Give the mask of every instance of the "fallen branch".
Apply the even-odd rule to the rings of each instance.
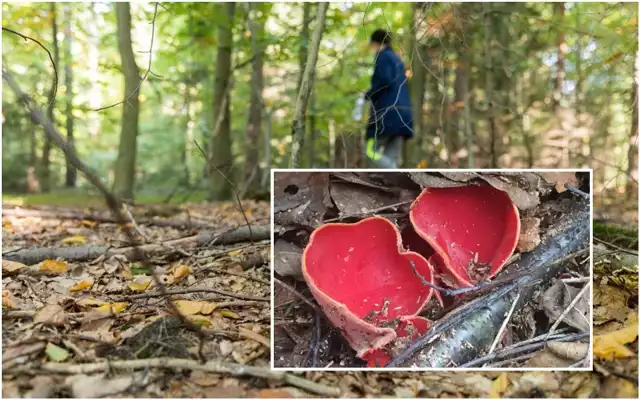
[[[56,212],[45,210],[39,210],[16,208],[3,208],[2,215],[4,217],[8,216],[18,218],[39,218],[69,220],[84,220],[93,221],[101,223],[119,223],[116,218],[95,214],[87,214],[79,212],[66,211]],[[198,228],[211,229],[212,225],[209,223],[185,220],[174,220],[143,218],[136,218],[136,222],[140,225],[149,225],[161,227],[169,227],[179,229],[187,229]]]
[[[252,239],[255,241],[268,239],[270,235],[270,227],[266,225],[254,227],[250,230],[245,226],[223,232],[203,231],[196,235],[166,241],[158,244],[154,243],[144,245],[115,248],[108,246],[93,245],[53,248],[39,248],[23,249],[3,254],[3,259],[18,262],[29,265],[38,263],[47,259],[55,259],[59,258],[68,261],[85,261],[94,259],[102,255],[108,257],[118,254],[124,255],[129,261],[133,261],[159,254],[166,254],[172,251],[170,247],[185,250],[192,250],[198,247],[207,245],[212,242],[219,245],[224,245],[247,241]]]
[[[326,386],[286,372],[274,371],[268,368],[213,361],[201,363],[196,360],[169,358],[151,358],[138,360],[110,361],[82,364],[71,364],[50,362],[43,365],[42,369],[48,372],[68,374],[87,374],[117,370],[137,370],[151,368],[161,368],[184,369],[195,371],[202,371],[214,373],[229,374],[236,376],[248,376],[275,381],[294,386],[312,393],[325,396],[340,396],[340,388]]]
[[[190,287],[192,288],[183,289],[167,290],[163,292],[146,293],[131,295],[122,295],[118,297],[124,300],[131,300],[176,295],[181,294],[198,293],[198,292],[215,293],[224,296],[245,300],[248,300],[264,302],[270,302],[270,297],[261,297],[246,295],[239,293],[228,292],[223,290],[207,287]]]
[[[566,215],[557,224],[553,234],[545,238],[542,243],[532,252],[524,253],[519,261],[514,263],[505,270],[506,279],[514,278],[488,290],[479,290],[482,294],[437,321],[426,334],[412,343],[389,363],[386,367],[399,367],[440,368],[465,364],[488,350],[518,294],[520,298],[515,308],[515,312],[531,300],[536,292],[561,270],[562,263],[587,248],[590,234],[588,203],[582,201],[576,204],[574,211]]]

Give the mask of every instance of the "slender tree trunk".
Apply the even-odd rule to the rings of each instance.
[[[243,194],[255,190],[259,184],[260,173],[259,162],[259,145],[262,134],[263,90],[264,85],[263,78],[263,40],[264,18],[258,17],[257,12],[256,3],[249,3],[253,14],[250,18],[249,26],[251,33],[251,46],[253,57],[252,68],[250,101],[246,134],[245,135],[245,159],[242,190]]]
[[[65,29],[64,49],[65,61],[65,86],[66,90],[65,95],[66,106],[65,110],[66,118],[66,122],[67,140],[71,148],[75,148],[73,126],[74,128],[73,107],[73,71],[72,46],[73,42],[72,31],[72,14],[71,5],[67,4],[64,9]],[[77,171],[67,158],[66,161],[66,166],[65,187],[72,188],[76,187]]]
[[[265,165],[271,167],[271,144],[272,120],[270,111],[263,107],[265,122],[265,138],[264,142],[265,150]],[[270,168],[265,168],[262,172],[261,189],[269,190]]]
[[[233,160],[232,153],[230,110],[230,89],[232,76],[231,65],[233,42],[233,28],[236,3],[219,4],[225,16],[218,28],[218,46],[216,62],[213,107],[213,118],[214,124],[212,138],[210,145],[209,174],[210,183],[209,194],[209,200],[226,200],[232,196],[232,188],[221,173],[228,174],[231,169]]]
[[[35,193],[39,191],[40,185],[37,173],[38,156],[37,155],[37,138],[35,126],[31,122],[28,118],[28,122],[27,127],[30,132],[29,145],[30,149],[28,165],[27,172],[27,193]]]
[[[474,165],[473,140],[471,121],[471,97],[469,89],[469,57],[466,53],[466,50],[461,48],[459,54],[458,66],[456,72],[456,79],[454,84],[455,88],[455,109],[457,125],[458,148],[462,146],[462,138],[464,138],[464,145],[467,151],[467,167],[472,169]]]
[[[122,105],[122,117],[118,156],[115,166],[113,192],[122,198],[133,199],[133,192],[135,180],[135,170],[139,112],[139,104],[138,91],[141,80],[132,47],[131,36],[131,16],[129,3],[115,3],[118,39],[118,46],[121,58],[122,70],[125,82],[124,95],[127,99]]]
[[[637,53],[634,65],[633,74],[632,94],[631,99],[632,113],[631,128],[629,142],[627,174],[626,194],[628,199],[631,199],[637,192],[637,188],[636,184],[638,177],[638,124],[639,120],[638,109],[638,86],[640,82],[640,53]]]
[[[495,94],[493,88],[493,74],[492,51],[492,3],[485,3],[484,28],[485,32],[485,95],[487,103],[487,110],[490,139],[490,168],[498,168],[498,137],[494,107],[494,98]]]
[[[90,95],[88,101],[90,108],[95,110],[100,107],[101,97],[101,85],[99,81],[100,74],[99,69],[99,51],[100,39],[97,24],[91,23],[86,25],[87,31],[87,61],[90,84]],[[97,139],[100,131],[100,113],[93,112],[88,114],[87,117],[89,127],[88,131],[92,139]],[[95,2],[88,3],[88,5],[92,19],[94,21],[98,19],[96,8],[97,6]]]
[[[291,169],[300,167],[300,157],[304,142],[304,138],[306,122],[306,116],[309,99],[312,91],[315,77],[315,72],[319,49],[324,29],[326,15],[329,3],[319,3],[315,29],[312,38],[297,101],[292,128],[293,143],[290,164]]]
[[[308,116],[309,128],[309,136],[308,153],[309,167],[314,167],[316,161],[315,158],[316,151],[315,148],[315,144],[317,135],[316,118],[316,96],[312,93],[309,100],[309,109],[310,111]]]
[[[423,116],[424,94],[426,86],[426,70],[423,64],[425,54],[423,47],[418,40],[418,33],[416,28],[425,16],[422,11],[422,3],[413,3],[412,6],[413,15],[410,29],[411,35],[411,70],[412,74],[410,84],[410,90],[413,118],[413,129],[416,142],[424,140],[424,120]],[[403,158],[405,167],[409,167],[415,165],[418,158],[422,159],[422,156],[416,157],[416,149],[420,149],[411,141],[404,141],[404,153]]]
[[[300,49],[299,53],[298,62],[299,66],[298,71],[297,92],[299,93],[304,73],[305,65],[307,61],[308,55],[309,43],[310,37],[311,11],[312,3],[306,1],[303,5],[303,19],[300,34]]]
[[[50,155],[52,147],[52,143],[49,137],[45,134],[42,156],[40,176],[39,182],[41,190],[44,192],[49,192],[52,186],[51,177]],[[54,63],[59,68],[60,62],[59,47],[57,37],[58,30],[57,25],[57,17],[56,4],[52,2],[50,5],[50,11],[52,19],[52,43]],[[53,82],[48,95],[47,117],[55,127],[55,115],[54,117],[56,84],[59,86],[59,82]],[[58,79],[60,74],[58,73]]]
[[[565,6],[565,2],[553,3],[554,9],[554,14],[557,25],[557,50],[556,73],[553,94],[553,108],[554,112],[558,112],[563,95],[563,90],[565,79],[565,71],[566,45],[563,24],[564,24]]]

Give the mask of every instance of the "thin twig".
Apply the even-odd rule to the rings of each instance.
[[[229,374],[233,376],[249,376],[276,381],[291,385],[315,394],[327,396],[338,396],[341,390],[336,387],[329,387],[286,372],[274,371],[267,367],[260,367],[216,361],[201,363],[195,360],[174,358],[151,358],[147,359],[127,360],[112,360],[94,363],[76,364],[51,362],[43,364],[42,369],[48,372],[70,374],[87,374],[117,370],[135,370],[149,368],[165,368],[195,370],[214,373]]]
[[[456,289],[451,289],[438,286],[426,280],[416,269],[415,264],[413,260],[408,260],[412,268],[414,275],[419,278],[422,284],[440,292],[448,296],[454,296],[480,290],[487,286],[489,283],[488,281],[484,282],[480,282],[478,285],[471,287],[467,287]]]
[[[565,183],[564,187],[569,191],[585,199],[589,199],[589,194],[568,183]]]
[[[488,354],[494,353],[493,352],[501,340],[503,332],[504,332],[508,324],[515,309],[515,307],[520,297],[520,293],[518,293],[513,301],[512,306],[499,331],[495,338],[495,339],[492,345],[489,350]]]
[[[236,187],[230,179],[208,158],[206,153],[196,140],[193,141],[202,154],[206,162],[216,170],[228,183],[232,189],[236,198],[238,204],[241,212],[245,220],[247,226],[249,230],[249,234],[251,243],[253,243],[253,237],[251,225],[245,211],[241,201],[239,193]]]
[[[549,331],[546,336],[547,337],[553,333],[557,327],[562,321],[569,313],[569,312],[573,310],[575,306],[590,286],[592,284],[588,281],[584,286],[578,293],[568,306],[554,323],[551,327]]]
[[[276,283],[288,291],[293,294],[308,305],[315,311],[317,312],[321,312],[320,308],[314,304],[303,295],[294,288],[279,279],[275,277],[273,277],[275,283]]]
[[[389,209],[395,208],[402,205],[409,204],[413,202],[413,200],[409,201],[405,201],[385,206],[375,209],[360,213],[352,214],[330,219],[324,220],[324,223],[337,221],[353,217],[361,216],[370,214],[374,214]]]
[[[16,35],[22,37],[26,41],[30,40],[38,44],[41,48],[45,50],[48,55],[52,65],[54,72],[53,95],[50,101],[49,106],[54,102],[56,97],[58,84],[58,76],[57,67],[53,57],[50,51],[39,41],[26,35],[20,33],[8,28],[2,27],[2,30]]]
[[[156,2],[154,7],[154,11],[153,16],[151,23],[152,26],[151,31],[150,46],[148,52],[149,56],[149,60],[147,69],[140,80],[136,88],[128,95],[123,100],[107,106],[101,107],[97,109],[92,110],[97,112],[112,108],[129,101],[135,94],[139,92],[142,84],[147,78],[151,71],[152,60],[153,52],[153,46],[155,34],[155,26],[158,8],[160,4]]]
[[[598,238],[594,236],[593,240],[606,245],[610,247],[614,248],[625,253],[637,256],[639,255],[637,251],[626,249],[613,244],[604,240]]]

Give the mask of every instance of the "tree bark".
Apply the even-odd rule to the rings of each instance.
[[[559,109],[563,95],[563,90],[565,79],[565,69],[566,47],[565,36],[563,28],[565,11],[565,2],[554,3],[554,14],[557,26],[557,50],[556,73],[553,94],[553,111],[557,112]]]
[[[52,144],[51,139],[45,134],[42,156],[40,176],[39,182],[42,192],[49,192],[52,186],[51,177],[50,154],[51,154]],[[54,62],[57,68],[60,63],[59,47],[57,37],[58,30],[57,25],[57,19],[56,4],[52,2],[50,5],[50,12],[52,16],[52,45]],[[55,125],[55,118],[54,114],[55,104],[55,99],[54,97],[57,89],[58,79],[55,79],[52,84],[51,88],[47,97],[48,104],[47,111],[47,115],[50,121]]]
[[[66,109],[65,107],[66,121],[67,141],[72,148],[74,148],[74,135],[73,128],[74,124],[73,113],[73,96],[72,47],[73,41],[71,23],[72,25],[72,14],[71,7],[68,3],[64,8],[65,30],[64,48],[65,64],[65,93]],[[66,164],[65,187],[72,188],[76,187],[77,171],[67,158]]]
[[[212,138],[209,148],[209,178],[210,182],[209,195],[209,200],[216,201],[230,199],[232,192],[232,188],[222,174],[231,170],[233,160],[232,153],[230,110],[230,90],[232,74],[231,65],[233,42],[233,27],[236,4],[231,2],[220,5],[224,18],[218,28],[218,43],[214,89],[213,110],[213,129]]]
[[[417,26],[425,17],[422,11],[422,3],[413,3],[412,8],[413,12],[412,16],[411,33],[411,70],[412,74],[410,84],[410,90],[413,118],[413,128],[415,140],[420,141],[424,140],[423,136],[424,132],[423,126],[424,122],[423,114],[424,96],[426,85],[426,69],[423,63],[425,57],[425,53],[423,47],[419,42],[418,37]],[[409,141],[405,141],[403,159],[405,167],[413,166],[416,162],[416,146]]]
[[[326,15],[329,3],[319,3],[315,28],[310,45],[309,51],[298,95],[292,128],[293,143],[290,164],[290,168],[298,168],[300,164],[301,149],[303,148],[306,122],[306,114],[310,96],[313,89],[313,85],[315,77],[315,72],[319,49],[324,29]]]
[[[632,199],[637,192],[638,166],[638,124],[639,120],[638,109],[638,86],[640,82],[640,53],[636,53],[636,58],[634,63],[631,102],[632,111],[631,128],[629,140],[629,148],[627,156],[628,160],[627,173],[626,194],[628,199]]]
[[[485,95],[487,103],[487,114],[489,127],[490,141],[490,168],[498,168],[498,136],[494,109],[493,98],[495,94],[493,90],[493,74],[492,51],[492,3],[485,3],[484,25],[485,43],[484,42],[485,52]]]
[[[262,134],[263,86],[264,88],[263,75],[263,45],[264,18],[257,16],[257,10],[256,3],[249,3],[249,7],[253,14],[250,18],[249,26],[251,33],[251,47],[253,56],[251,82],[251,91],[247,127],[245,135],[245,159],[243,175],[243,183],[241,193],[253,192],[259,184],[260,171],[259,164],[259,145]]]
[[[127,199],[133,199],[133,191],[135,180],[135,170],[139,112],[139,93],[140,77],[132,47],[131,36],[131,16],[129,3],[115,3],[118,40],[118,46],[121,58],[122,70],[124,77],[124,95],[128,100],[122,103],[122,117],[118,156],[115,165],[113,190],[115,195]]]

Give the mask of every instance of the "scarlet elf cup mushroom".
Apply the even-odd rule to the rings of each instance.
[[[384,366],[391,358],[390,350],[398,338],[416,339],[429,329],[431,322],[419,315],[434,293],[433,289],[423,284],[421,278],[434,283],[434,265],[419,253],[404,250],[399,229],[387,219],[380,217],[371,217],[354,224],[335,223],[322,225],[312,233],[302,259],[302,273],[311,291],[331,323],[341,331],[359,357],[368,361],[369,366]],[[519,230],[519,213],[506,193],[489,186],[467,186],[455,188],[425,189],[412,205],[410,219],[415,231],[436,251],[433,257],[438,273],[453,278],[443,280],[451,286],[471,286],[475,281],[492,278],[504,265],[516,246]]]

